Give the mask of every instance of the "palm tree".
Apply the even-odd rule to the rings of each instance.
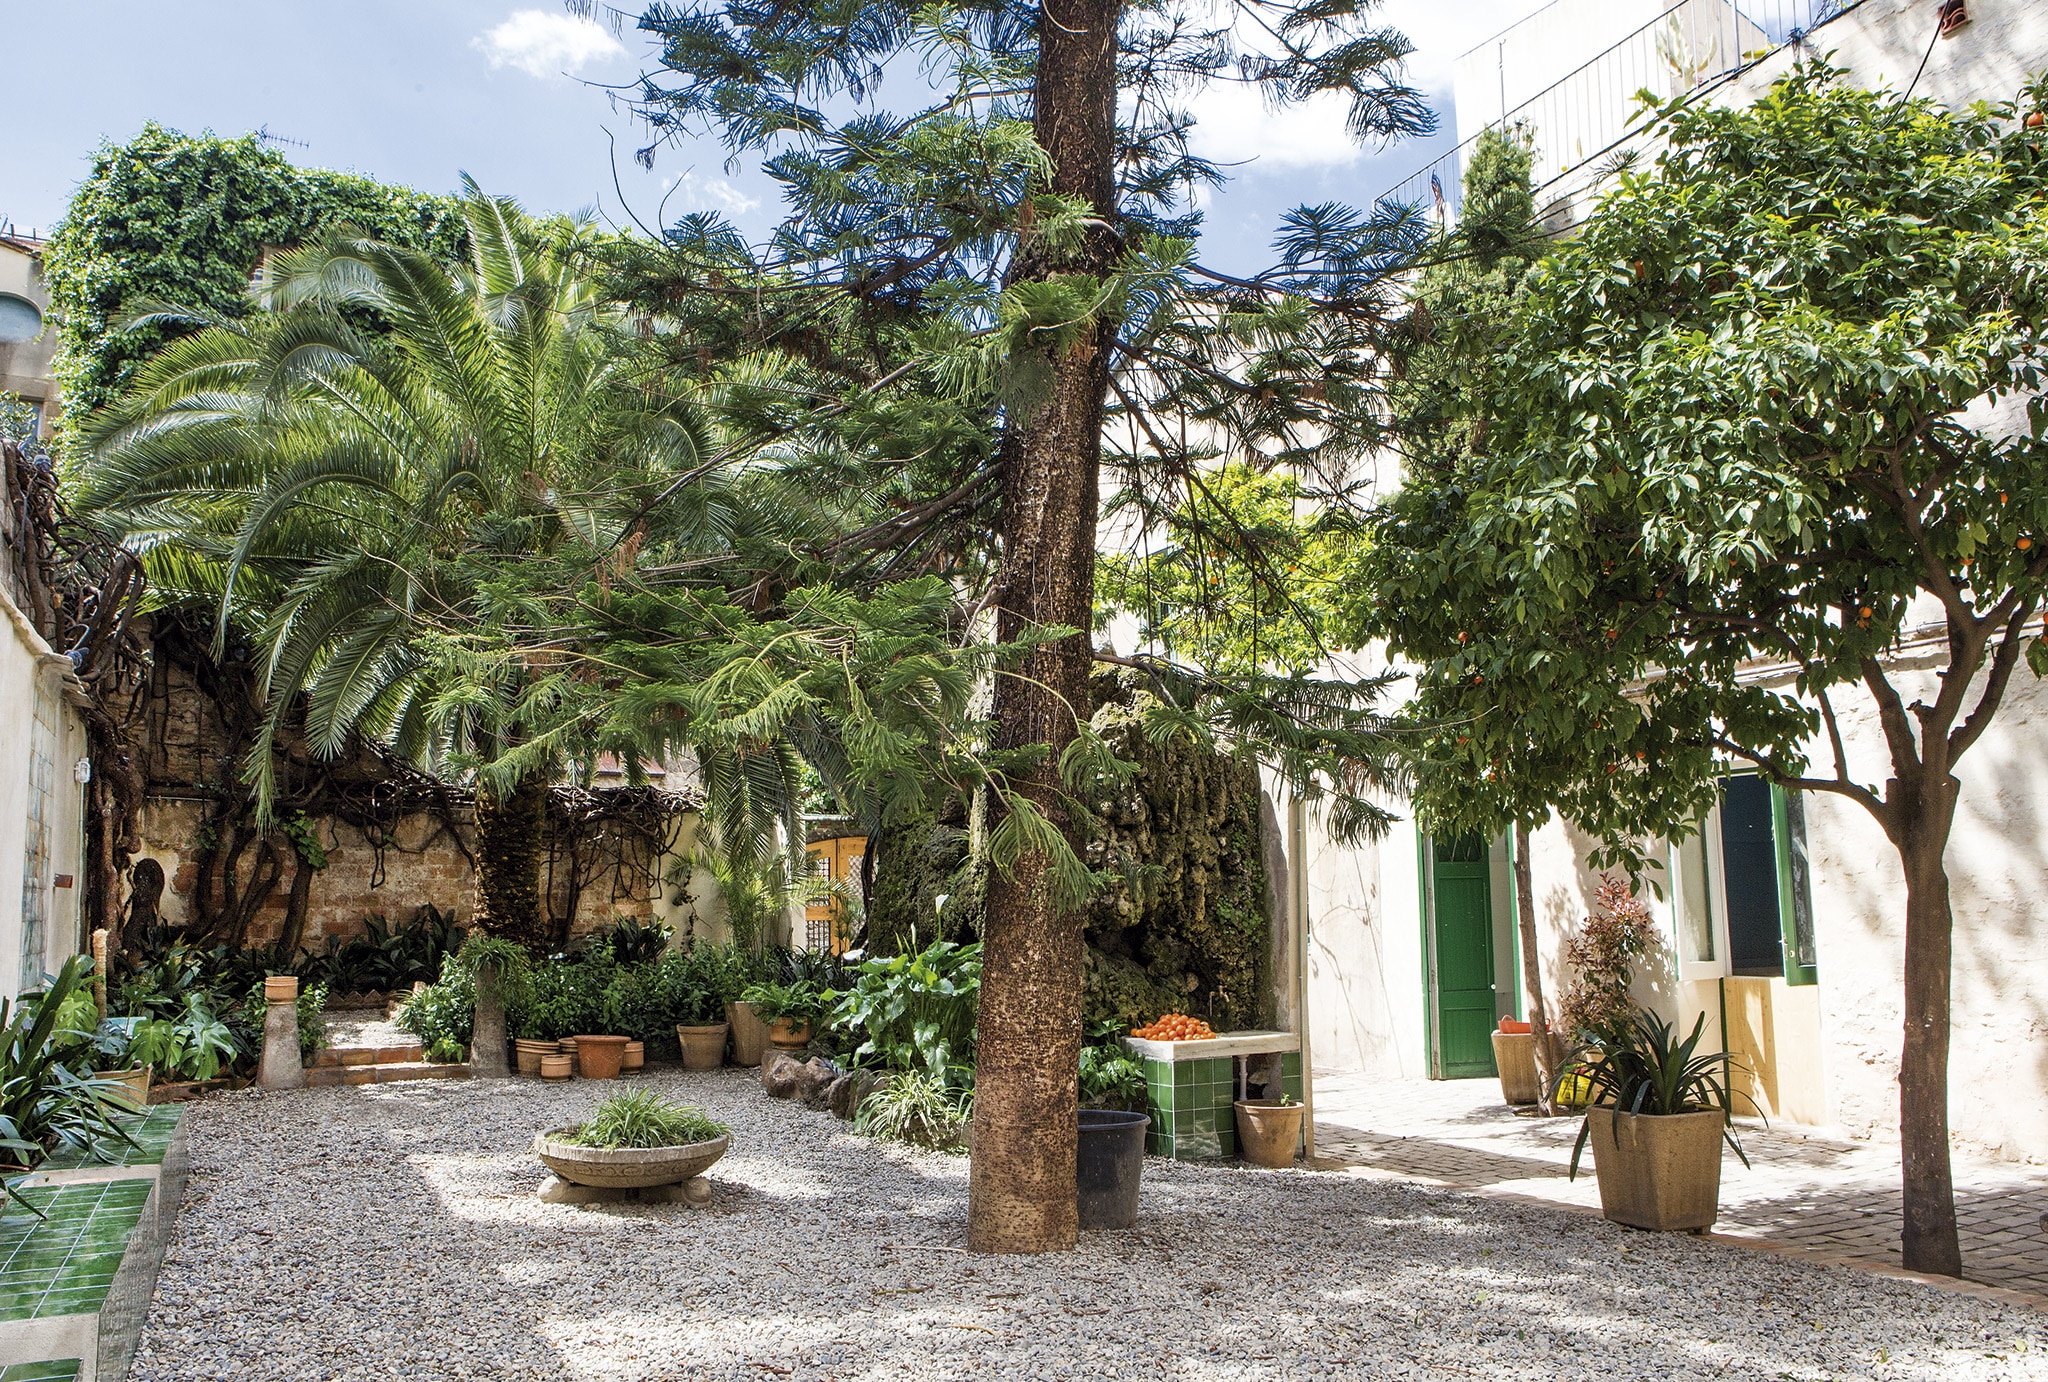
[[[159,353],[123,402],[88,424],[89,467],[81,506],[142,553],[159,599],[206,598],[218,604],[217,630],[247,629],[261,653],[264,721],[245,768],[264,813],[273,799],[273,749],[300,715],[311,752],[331,758],[361,734],[436,772],[472,775],[476,788],[477,923],[487,931],[531,943],[545,934],[538,868],[545,847],[547,790],[569,764],[595,752],[559,708],[605,680],[560,628],[562,596],[632,571],[652,553],[721,551],[789,516],[749,499],[744,473],[710,455],[698,414],[633,367],[631,324],[606,305],[589,270],[600,236],[585,223],[538,222],[466,182],[467,264],[446,265],[418,252],[342,233],[282,255],[266,311],[235,321],[160,309],[146,315],[202,327]]]

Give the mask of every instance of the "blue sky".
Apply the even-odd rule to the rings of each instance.
[[[236,134],[267,127],[294,162],[358,172],[430,191],[452,190],[463,172],[537,210],[594,210],[608,220],[625,222],[607,132],[616,139],[618,181],[632,207],[651,225],[665,195],[667,218],[700,209],[724,209],[749,233],[766,229],[775,213],[775,189],[751,167],[728,169],[717,146],[663,150],[651,174],[630,160],[645,133],[592,82],[621,82],[641,71],[648,49],[629,28],[618,41],[603,27],[572,19],[550,0],[353,0],[319,5],[118,0],[56,4],[0,0],[9,56],[7,136],[0,144],[0,218],[25,231],[57,220],[102,138],[125,140],[149,119],[189,132]],[[1380,151],[1349,146],[1337,111],[1312,109],[1275,115],[1228,89],[1197,103],[1206,153],[1246,163],[1210,206],[1203,258],[1224,268],[1257,266],[1279,209],[1303,201],[1367,201],[1450,145],[1445,135]],[[1436,94],[1449,130],[1448,68],[1454,56],[1538,6],[1538,0],[1389,0],[1381,15],[1418,43],[1410,78]]]

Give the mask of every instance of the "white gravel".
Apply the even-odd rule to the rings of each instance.
[[[547,1207],[534,1196],[544,1173],[526,1147],[534,1130],[576,1119],[605,1091],[588,1083],[436,1082],[223,1096],[189,1108],[193,1177],[131,1376],[137,1382],[198,1378],[840,1379],[900,1382],[944,1378],[1491,1378],[2048,1379],[2048,1332],[2040,1315],[1848,1270],[1820,1268],[1680,1236],[1639,1234],[1566,1212],[1341,1175],[1147,1163],[1139,1231],[1086,1236],[1076,1253],[995,1259],[963,1254],[967,1162],[867,1141],[828,1115],[764,1097],[748,1073],[657,1070],[634,1081],[704,1106],[734,1127],[734,1149],[714,1170],[712,1207]]]

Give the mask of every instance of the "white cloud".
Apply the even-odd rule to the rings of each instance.
[[[493,68],[514,67],[538,78],[575,73],[594,61],[625,56],[626,49],[603,26],[591,19],[537,9],[515,10],[506,20],[471,41],[474,46],[484,52]]]

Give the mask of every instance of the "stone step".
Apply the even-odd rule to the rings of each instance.
[[[471,1068],[467,1063],[429,1064],[415,1060],[403,1062],[318,1066],[305,1069],[306,1086],[313,1087],[377,1084],[429,1079],[467,1079],[471,1077]]]
[[[316,1053],[312,1068],[353,1067],[422,1061],[424,1048],[417,1042],[406,1043],[375,1046],[355,1046],[327,1047]]]

